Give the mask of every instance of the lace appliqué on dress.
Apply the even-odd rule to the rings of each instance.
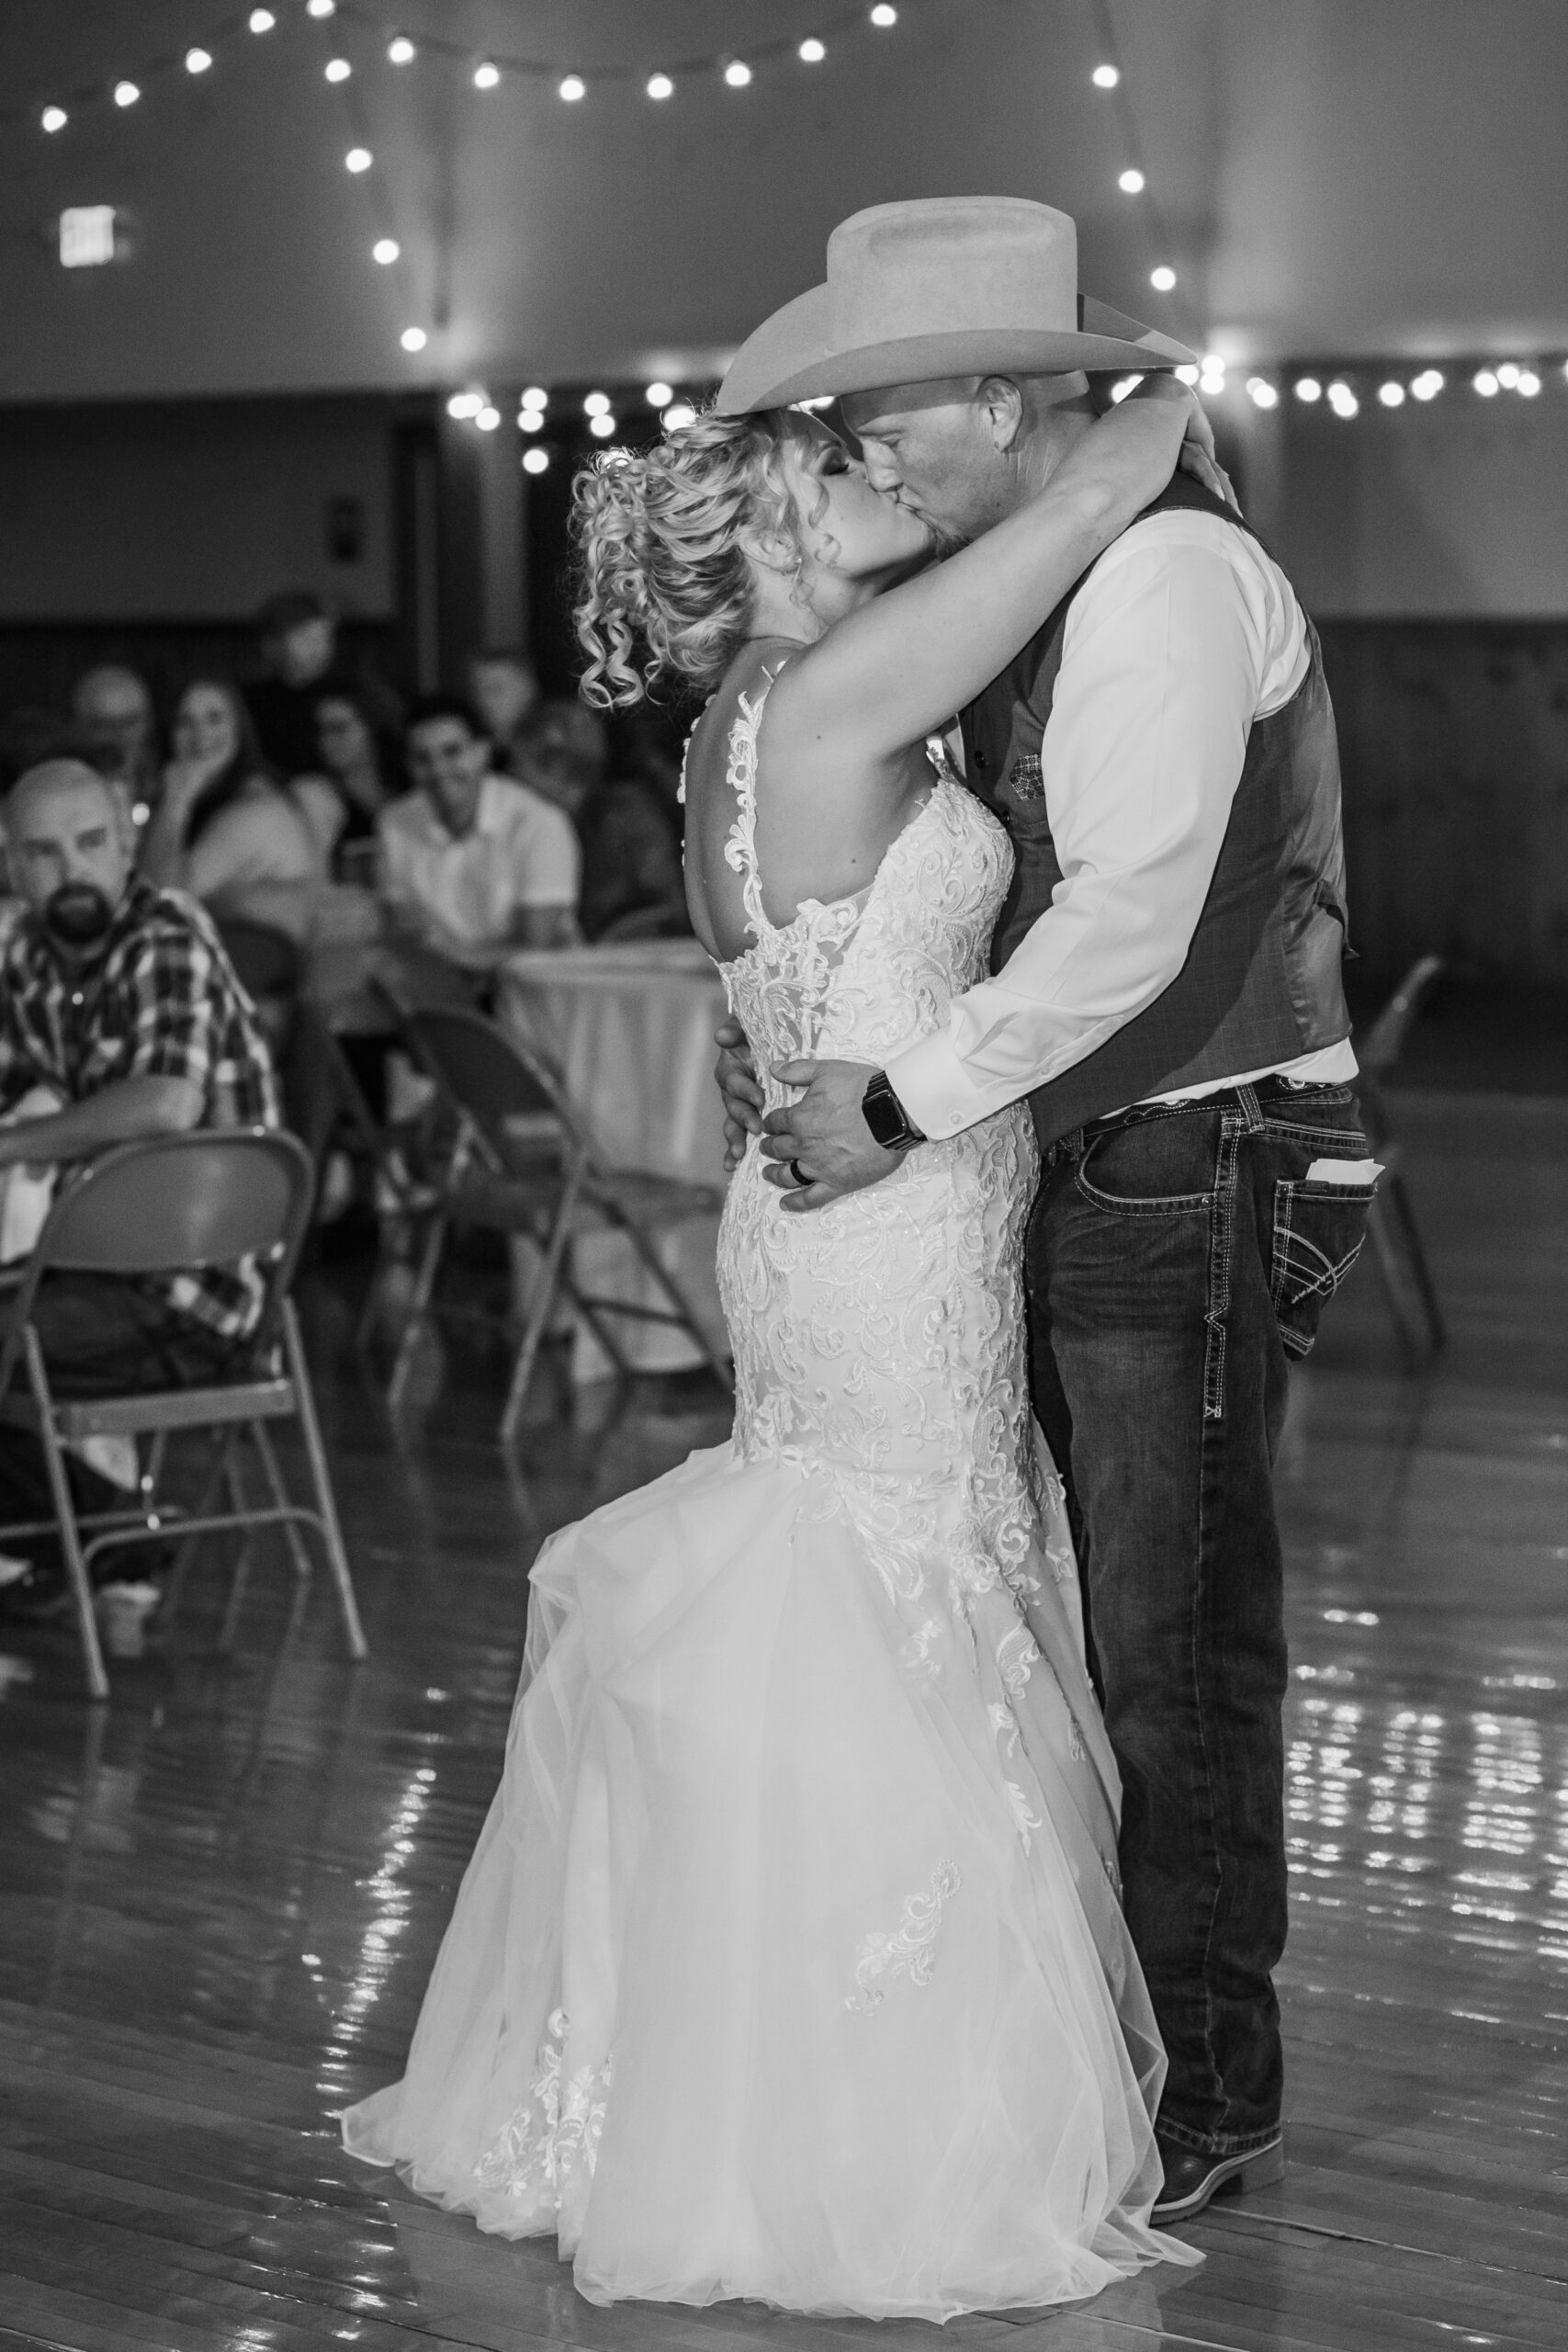
[[[515,2111],[473,2169],[479,2188],[544,2211],[558,2211],[569,2191],[592,2177],[608,2098],[613,2064],[580,2069],[562,2083],[562,2069],[568,2019],[565,2011],[558,2008],[548,2018],[546,2039],[539,2045],[528,2103]]]
[[[933,1873],[928,1893],[912,1894],[905,1901],[897,1931],[873,1930],[864,1938],[855,1969],[856,1992],[846,1996],[845,2007],[869,2015],[881,2007],[886,1995],[877,1980],[907,1973],[912,1984],[923,1987],[929,1981],[935,1963],[934,1947],[945,1906],[962,1883],[958,1866],[950,1860],[941,1864]]]

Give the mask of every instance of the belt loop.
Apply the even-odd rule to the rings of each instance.
[[[1258,1095],[1253,1086],[1243,1083],[1235,1089],[1237,1101],[1247,1119],[1246,1132],[1250,1136],[1263,1132],[1265,1123]]]

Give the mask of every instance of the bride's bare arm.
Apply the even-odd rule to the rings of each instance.
[[[1170,376],[1153,377],[1082,436],[1035,497],[971,546],[847,616],[791,666],[774,694],[771,725],[830,736],[835,745],[873,761],[902,752],[965,706],[1019,651],[1086,569],[1163,489],[1174,468],[1195,406],[1192,396]]]

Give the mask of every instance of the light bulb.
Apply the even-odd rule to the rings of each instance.
[[[1183,365],[1175,370],[1178,380],[1190,388],[1198,385],[1200,369],[1194,365]]]
[[[564,102],[574,103],[582,100],[586,95],[586,85],[581,74],[570,74],[559,83],[558,94]]]
[[[612,405],[608,397],[596,390],[586,396],[583,402],[584,413],[591,418],[599,418],[608,413]]]
[[[518,429],[525,433],[536,433],[543,429],[545,422],[544,411],[537,409],[522,409],[517,419]]]
[[[500,410],[491,403],[486,402],[479,408],[473,420],[478,429],[489,433],[498,429],[502,420]]]
[[[484,395],[479,391],[468,390],[454,394],[447,399],[446,407],[447,415],[457,421],[464,421],[475,417],[485,404]]]
[[[335,13],[336,0],[307,0],[307,13],[313,18],[322,19],[330,17]]]
[[[361,146],[349,150],[344,159],[345,168],[352,174],[362,174],[371,167],[373,160],[370,151]]]
[[[1315,402],[1322,397],[1322,386],[1317,379],[1308,376],[1298,379],[1294,387],[1295,396],[1308,405]]]
[[[120,107],[128,107],[138,102],[141,94],[139,85],[128,79],[118,82],[113,90],[114,103]]]
[[[389,62],[395,65],[400,66],[412,62],[417,53],[414,42],[406,36],[397,35],[390,40],[387,52]]]
[[[265,7],[256,7],[251,11],[248,20],[249,30],[255,35],[263,35],[275,28],[276,20],[274,11]]]
[[[596,413],[590,418],[590,430],[598,438],[609,438],[616,430],[615,419],[610,413]]]
[[[1145,174],[1140,170],[1134,167],[1124,170],[1119,176],[1118,185],[1122,193],[1136,194],[1142,192],[1145,185]]]
[[[696,415],[695,407],[684,401],[676,401],[665,408],[662,417],[663,427],[667,433],[679,430],[694,423]]]
[[[66,126],[68,116],[64,109],[56,105],[51,105],[44,107],[39,118],[42,130],[49,134],[56,133]]]
[[[1150,274],[1150,284],[1157,291],[1168,292],[1173,289],[1178,282],[1175,271],[1167,266],[1158,266]]]
[[[734,89],[748,86],[752,79],[752,69],[741,60],[732,59],[724,68],[724,79],[727,85]]]
[[[1119,404],[1132,392],[1138,379],[1132,377],[1125,377],[1113,383],[1111,390],[1111,398],[1113,403]]]
[[[542,447],[536,446],[528,448],[523,453],[522,461],[523,469],[531,475],[542,474],[548,467],[550,460],[548,451]]]
[[[1441,372],[1435,368],[1428,368],[1413,379],[1410,390],[1416,399],[1424,402],[1430,401],[1443,389],[1445,379]]]
[[[1517,363],[1506,362],[1499,365],[1495,370],[1499,385],[1505,389],[1516,389],[1519,379],[1520,370]]]
[[[798,43],[797,55],[801,62],[812,64],[823,62],[827,56],[826,45],[818,37],[808,37]]]
[[[1359,413],[1359,401],[1350,385],[1341,378],[1331,382],[1327,389],[1327,398],[1335,414],[1346,421]]]
[[[472,78],[474,86],[481,90],[488,90],[498,85],[502,77],[499,70],[491,62],[484,61],[475,69]]]
[[[418,353],[425,348],[428,339],[425,330],[417,326],[411,326],[403,331],[400,339],[402,349],[410,353]]]
[[[536,408],[542,411],[547,406],[548,395],[546,390],[536,385],[524,390],[520,397],[520,405],[525,409]]]
[[[377,241],[372,249],[373,259],[379,265],[386,266],[397,261],[400,254],[400,246],[395,239],[385,237]]]
[[[1500,389],[1500,376],[1488,368],[1481,368],[1472,379],[1474,391],[1484,398],[1493,398]]]
[[[1249,379],[1247,387],[1247,392],[1256,406],[1264,411],[1271,410],[1278,405],[1279,394],[1275,386],[1266,379],[1256,378]]]
[[[645,397],[649,406],[655,409],[661,409],[667,406],[673,398],[672,387],[661,380],[656,380],[647,386]]]
[[[1531,398],[1537,396],[1541,389],[1541,379],[1535,370],[1528,368],[1519,370],[1516,389],[1522,397]]]
[[[1380,386],[1378,393],[1379,402],[1388,409],[1394,409],[1404,404],[1405,398],[1405,390],[1403,384],[1391,379]]]
[[[892,28],[897,21],[897,10],[886,0],[879,0],[879,4],[869,9],[870,21],[874,27],[884,29]]]
[[[346,59],[335,58],[328,62],[324,69],[324,77],[330,84],[338,84],[349,78],[352,73],[352,66]]]
[[[646,86],[648,97],[657,101],[666,100],[673,95],[675,85],[671,78],[661,71],[650,75]]]
[[[1102,63],[1094,69],[1090,79],[1095,86],[1102,90],[1110,90],[1117,86],[1121,78],[1120,71],[1114,64]]]
[[[186,52],[184,62],[186,71],[194,75],[202,74],[210,68],[213,62],[210,52],[198,46],[194,46]]]

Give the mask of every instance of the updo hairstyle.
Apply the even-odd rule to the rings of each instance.
[[[649,451],[604,451],[578,475],[570,526],[578,551],[577,637],[589,659],[579,689],[584,700],[601,708],[633,706],[663,676],[677,676],[711,690],[751,628],[754,594],[740,535],[748,529],[781,536],[802,553],[796,514],[776,462],[785,445],[805,430],[797,418],[785,411],[732,417],[709,412],[671,431]]]

